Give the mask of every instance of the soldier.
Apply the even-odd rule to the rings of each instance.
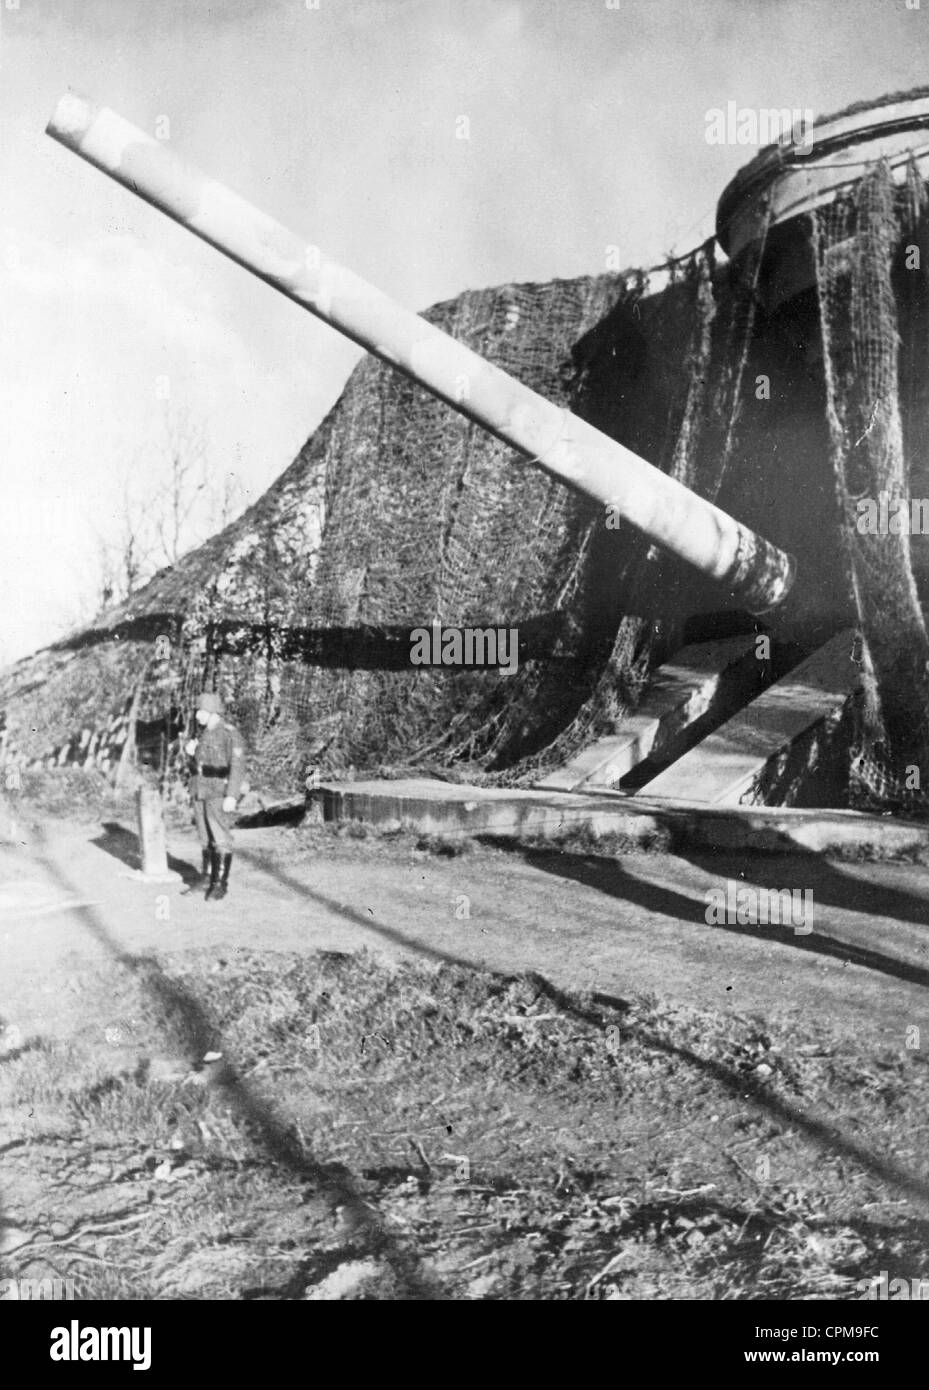
[[[227,817],[233,812],[243,788],[245,766],[243,741],[237,730],[223,719],[223,705],[219,693],[204,691],[197,701],[196,720],[203,730],[202,736],[188,740],[186,751],[194,766],[191,784],[195,822],[202,849],[202,881],[210,874],[204,898],[216,901],[226,896],[232,859],[233,838]]]

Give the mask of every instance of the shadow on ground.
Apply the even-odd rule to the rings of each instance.
[[[332,1211],[341,1206],[351,1213],[358,1230],[364,1232],[369,1253],[379,1255],[390,1267],[404,1298],[412,1299],[442,1299],[446,1296],[441,1286],[422,1272],[417,1254],[389,1231],[374,1208],[360,1196],[346,1168],[321,1162],[310,1153],[295,1126],[288,1124],[230,1068],[223,1078],[222,1087],[231,1108],[247,1123],[269,1157],[312,1185],[316,1194]],[[212,1049],[226,1051],[198,1001],[178,982],[169,978],[154,959],[123,952],[98,913],[88,906],[73,907],[72,914],[113,959],[138,978],[163,1015],[179,1031],[179,1041],[194,1064]],[[94,842],[123,861],[129,845],[135,846],[135,835],[112,823],[104,827],[104,835]],[[70,893],[76,891],[65,873],[45,847],[45,835],[39,830],[33,847],[36,857],[48,874]]]
[[[929,923],[928,904],[910,894],[862,883],[812,856],[769,859],[763,876],[753,860],[721,855],[680,856],[723,883],[729,878],[741,886],[750,881],[761,887],[787,887],[812,891],[814,903],[921,924]],[[530,849],[517,844],[496,842],[498,848],[505,848],[534,867],[662,915],[706,929],[705,904],[629,873],[620,862],[565,851]],[[867,947],[843,941],[816,930],[813,913],[814,930],[807,934],[796,933],[791,926],[726,923],[713,924],[712,930],[767,941],[857,965],[909,983],[929,987],[929,968]]]
[[[714,1079],[736,1099],[747,1100],[756,1108],[786,1126],[799,1128],[813,1144],[859,1164],[867,1171],[904,1194],[915,1204],[929,1213],[929,1183],[888,1156],[874,1153],[861,1142],[798,1105],[771,1093],[761,1082],[755,1081],[745,1075],[636,1027],[627,1031],[647,1047],[676,1057]],[[400,931],[317,892],[277,866],[269,866],[266,856],[247,851],[242,858],[297,894],[415,954],[431,960],[450,963],[467,970],[475,969],[472,961],[425,945]],[[568,997],[541,976],[531,975],[541,991],[564,1012],[587,1021],[602,1022],[595,1009],[589,1009]],[[628,1010],[626,1001],[606,995],[594,997],[593,1002],[621,1012]],[[687,904],[692,913],[694,904],[688,899]]]
[[[103,822],[102,833],[89,842],[133,869],[139,869],[140,863],[138,835],[116,822]],[[198,867],[176,857],[169,852],[167,856],[168,869],[180,876],[187,887],[195,886],[200,880],[200,871]],[[47,867],[49,862],[46,858],[43,862]]]
[[[674,1057],[718,1083],[735,1101],[800,1132],[814,1147],[850,1161],[900,1193],[925,1213],[929,1208],[929,1183],[888,1155],[877,1152],[854,1137],[729,1066],[699,1054],[628,1020],[628,1003],[611,995],[595,996],[588,1002],[568,996],[539,976],[531,976],[537,989],[567,1015],[602,1027],[605,1009],[620,1020],[620,1032],[651,1049]],[[325,1163],[311,1155],[297,1129],[231,1071],[222,1084],[231,1108],[247,1122],[270,1158],[308,1182],[331,1209],[343,1205],[353,1214],[370,1250],[390,1265],[403,1296],[413,1299],[445,1298],[447,1293],[423,1272],[416,1249],[387,1229],[379,1213],[361,1196],[351,1175],[342,1165]],[[85,905],[71,910],[74,917],[120,965],[139,979],[166,1018],[178,1023],[191,1060],[199,1060],[208,1049],[223,1047],[198,1000],[182,985],[166,976],[156,961],[124,951],[97,912]],[[692,900],[670,889],[644,883],[615,865],[604,865],[583,856],[547,855],[554,873],[639,902],[653,910],[705,925]],[[472,961],[424,944],[368,914],[360,912],[313,889],[258,851],[239,851],[242,860],[295,895],[425,959],[474,970]],[[136,863],[136,837],[111,821],[93,843],[124,863]],[[38,835],[36,856],[50,876],[70,893],[76,890]],[[713,859],[711,872],[725,874],[733,867],[728,861]],[[194,872],[189,865],[174,859],[171,866],[186,876]],[[789,945],[810,949],[809,939],[788,936]],[[647,1210],[630,1219],[647,1224]],[[923,1221],[916,1223],[923,1239],[929,1229]],[[601,868],[613,870],[605,879],[598,875]]]

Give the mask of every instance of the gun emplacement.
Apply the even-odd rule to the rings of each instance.
[[[780,605],[793,585],[796,565],[792,557],[577,416],[544,398],[413,312],[406,309],[233,192],[185,163],[162,143],[108,109],[69,93],[62,98],[46,130],[51,136],[325,322],[416,381],[559,480],[610,507],[652,540],[727,588],[746,610],[759,614]]]

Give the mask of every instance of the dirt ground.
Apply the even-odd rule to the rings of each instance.
[[[830,864],[811,858],[626,856],[616,859],[515,847],[419,845],[411,835],[356,837],[316,827],[240,830],[229,898],[213,905],[186,887],[198,850],[187,829],[171,832],[171,883],[140,882],[132,820],[119,816],[80,822],[26,814],[0,849],[0,1164],[0,1252],[8,1276],[72,1278],[83,1297],[854,1298],[863,1278],[929,1276],[925,1146],[929,877],[918,865]],[[813,892],[812,929],[706,925],[707,892],[727,882]]]
[[[625,855],[617,862],[576,854],[481,846],[460,855],[417,850],[415,837],[357,839],[285,828],[239,831],[230,895],[223,903],[207,904],[182,883],[200,857],[192,831],[172,833],[170,862],[179,879],[163,885],[135,881],[136,835],[131,819],[87,825],[51,821],[21,828],[20,843],[0,847],[0,929],[4,960],[0,1011],[53,1035],[65,1015],[67,970],[92,962],[153,950],[172,952],[204,947],[218,952],[257,947],[273,951],[368,950],[387,958],[453,963],[511,974],[535,970],[560,987],[617,996],[650,990],[697,1007],[827,1019],[837,1032],[903,1044],[906,1027],[926,1022],[926,987],[929,982],[929,871],[907,864],[831,864],[812,857]],[[809,890],[813,893],[813,931],[807,935],[776,927],[706,925],[707,890],[738,884]]]

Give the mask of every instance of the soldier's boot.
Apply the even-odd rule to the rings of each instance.
[[[212,846],[208,852],[210,856],[210,878],[205,894],[205,900],[210,901],[219,896],[219,885],[221,862],[219,852]]]
[[[212,895],[214,901],[225,897],[228,890],[228,883],[232,860],[233,856],[232,853],[225,853],[222,857],[222,864],[221,875],[218,883]]]

